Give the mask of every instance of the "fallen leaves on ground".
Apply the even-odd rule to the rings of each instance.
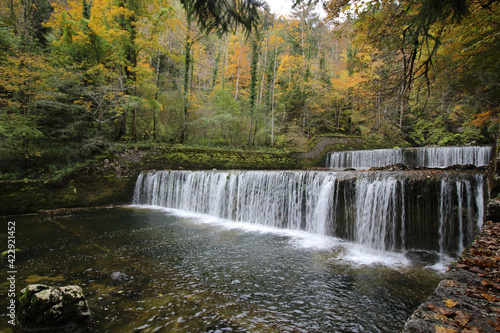
[[[459,290],[463,288],[459,294],[474,298],[485,300],[492,303],[487,310],[494,315],[486,319],[488,324],[492,326],[495,330],[500,332],[500,319],[498,315],[500,312],[500,308],[495,303],[500,301],[500,223],[487,222],[484,226],[479,238],[457,259],[456,268],[467,270],[475,274],[481,279],[481,283],[464,285],[458,281],[450,280],[445,282],[447,287],[456,288]],[[441,305],[436,303],[426,305],[431,313],[424,316],[425,320],[435,320],[442,323],[434,326],[435,333],[481,333],[484,331],[479,327],[473,327],[470,321],[478,319],[463,310],[468,308],[462,304],[459,297],[458,300],[454,299],[443,299]],[[493,318],[495,320],[487,320]]]
[[[448,300],[444,300],[445,305],[450,308],[454,307],[459,303],[451,299],[446,299]]]
[[[488,323],[494,327],[497,331],[500,331],[500,319],[498,316],[495,321],[488,321]]]
[[[460,310],[453,310],[449,308],[434,308],[434,319],[445,323],[451,326],[457,327],[463,329],[471,329],[465,325],[471,320],[472,316],[469,314]],[[456,304],[454,306],[459,303],[451,301]],[[451,300],[446,300],[449,301]]]
[[[440,326],[435,326],[435,332],[438,333],[457,333],[458,331],[454,329],[447,328]]]
[[[490,302],[496,302],[500,301],[500,258],[499,254],[500,246],[500,223],[495,223],[489,222],[485,224],[481,233],[481,237],[476,240],[467,251],[464,252],[457,262],[457,267],[468,270],[476,274],[483,279],[481,282],[482,286],[478,286],[467,291],[467,296],[484,299]]]

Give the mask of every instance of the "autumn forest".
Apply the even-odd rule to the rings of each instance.
[[[253,0],[222,1],[218,0],[0,0],[0,166],[7,178],[24,177],[23,171],[42,163],[53,173],[122,144],[160,144],[249,149],[304,150],[312,139],[319,136],[338,135],[382,138],[399,146],[490,144],[498,131],[498,114],[500,102],[500,2],[492,0],[402,0],[328,0],[317,6],[314,1],[295,0],[291,16],[282,17],[271,13],[266,3]],[[323,8],[325,14],[319,15],[318,8]]]

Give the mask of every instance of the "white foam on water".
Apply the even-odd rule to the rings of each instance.
[[[197,213],[176,209],[147,205],[130,205],[127,207],[142,209],[147,209],[161,211],[165,212],[166,214],[182,218],[189,218],[191,222],[199,224],[205,224],[220,228],[224,230],[240,230],[244,232],[249,232],[267,234],[272,234],[289,238],[290,245],[305,249],[337,252],[341,253],[335,259],[362,266],[381,265],[393,267],[407,266],[412,263],[401,253],[373,249],[362,245],[346,241],[335,237],[320,235],[300,230],[292,230],[252,223],[244,222],[238,222],[205,214]]]
[[[405,257],[403,253],[379,250],[378,250],[354,243],[348,243],[345,255],[341,259],[348,261],[353,262],[359,265],[381,265],[395,267],[403,266],[407,266],[412,263]]]
[[[440,256],[440,260],[436,263],[433,265],[429,265],[425,267],[425,268],[433,270],[441,273],[445,273],[448,268],[449,268],[450,264],[454,259],[448,256],[441,254]]]
[[[149,205],[129,205],[128,207],[143,209],[147,209],[163,211],[171,215],[179,217],[189,218],[196,223],[207,224],[219,227],[228,230],[241,230],[246,232],[265,233],[273,234],[290,237],[293,244],[303,248],[326,249],[343,242],[341,239],[315,234],[300,230],[292,230],[286,229],[254,223],[236,221],[220,218],[205,214],[186,211],[177,209],[161,207]]]

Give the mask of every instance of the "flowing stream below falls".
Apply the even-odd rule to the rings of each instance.
[[[101,333],[132,332],[312,332],[398,332],[416,307],[434,290],[442,276],[440,271],[409,263],[402,254],[375,250],[328,236],[322,236],[303,231],[282,229],[250,223],[237,222],[173,209],[123,207],[85,212],[64,216],[31,216],[15,218],[17,243],[22,251],[16,258],[17,272],[16,280],[18,291],[28,284],[37,283],[56,285],[78,284],[83,288],[94,315],[94,322],[88,331]],[[0,332],[8,332],[12,329],[4,316],[0,321]],[[0,281],[0,293],[5,295],[9,287],[8,280]],[[7,298],[0,298],[0,307],[5,309]]]

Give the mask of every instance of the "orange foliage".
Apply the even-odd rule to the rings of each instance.
[[[473,126],[478,127],[486,126],[486,125],[495,121],[496,117],[495,113],[493,110],[489,110],[475,115],[473,120],[471,123]]]
[[[239,88],[245,88],[249,86],[250,80],[250,54],[249,56],[250,49],[248,44],[241,40],[239,36],[232,36],[232,37],[229,43],[229,56],[227,69],[226,74],[236,88],[237,84]]]

